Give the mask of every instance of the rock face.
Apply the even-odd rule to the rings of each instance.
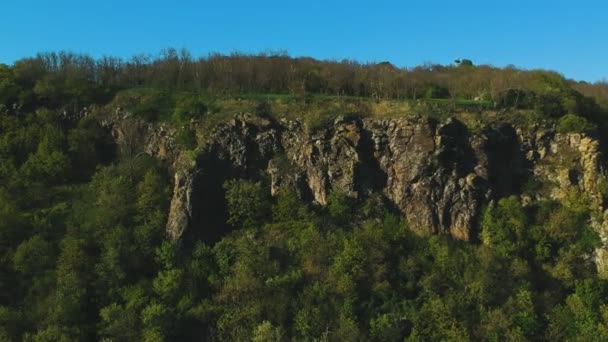
[[[207,146],[194,165],[175,170],[175,187],[167,229],[170,238],[177,239],[192,226],[196,229],[204,229],[209,223],[207,219],[221,210],[222,183],[228,178],[269,179],[269,190],[274,196],[281,187],[286,187],[321,206],[326,204],[330,191],[339,191],[353,197],[361,197],[381,193],[401,211],[412,229],[420,234],[445,234],[461,240],[476,239],[476,222],[482,205],[492,199],[525,193],[521,189],[532,179],[555,184],[545,196],[560,201],[571,187],[577,187],[593,196],[601,210],[600,177],[603,173],[598,141],[592,137],[579,134],[556,134],[550,130],[532,129],[524,132],[506,124],[488,127],[473,134],[459,121],[452,119],[442,122],[420,117],[385,119],[359,119],[339,118],[325,127],[311,132],[299,121],[276,122],[256,117],[242,115],[215,129]]]
[[[190,226],[193,220],[193,202],[192,197],[194,188],[193,184],[195,177],[195,171],[191,170],[182,171],[180,170],[175,173],[173,196],[171,201],[167,224],[167,234],[170,239],[175,240],[179,239],[187,228]]]
[[[460,122],[452,121],[439,125],[431,120],[418,118],[412,119],[372,120],[368,119],[360,120],[339,118],[328,128],[309,134],[300,124],[292,122],[286,124],[282,134],[281,147],[296,173],[278,171],[274,166],[270,173],[274,184],[280,184],[283,178],[304,179],[316,204],[325,205],[329,191],[340,191],[355,197],[364,196],[380,191],[403,212],[412,228],[421,233],[438,233],[449,234],[456,238],[466,240],[470,239],[470,229],[476,216],[481,198],[489,196],[489,189],[484,179],[475,173],[476,166],[482,174],[488,165],[477,158],[471,146],[466,128]]]
[[[584,134],[556,134],[552,132],[542,131],[532,135],[519,134],[529,150],[528,156],[533,174],[533,178],[552,185],[547,192],[546,197],[559,201],[565,200],[569,191],[574,188],[586,194],[595,208],[591,224],[599,235],[603,246],[596,250],[595,261],[600,276],[608,279],[608,236],[608,211],[604,202],[606,189],[605,178],[604,158],[600,150],[600,144],[598,139]]]
[[[422,235],[443,234],[461,240],[475,240],[478,234],[476,224],[482,206],[492,200],[512,195],[520,196],[524,205],[543,199],[564,200],[571,189],[578,189],[588,195],[596,209],[591,223],[608,247],[608,212],[604,203],[606,188],[604,162],[598,137],[582,134],[558,134],[554,130],[537,127],[518,129],[508,124],[492,125],[472,133],[460,122],[454,119],[438,122],[430,118],[408,117],[385,119],[340,118],[322,128],[311,131],[300,121],[276,121],[244,114],[216,127],[211,133],[204,148],[198,147],[197,158],[181,150],[176,141],[176,130],[168,125],[156,125],[130,118],[130,114],[117,110],[114,116],[101,123],[111,131],[121,152],[133,159],[145,153],[160,160],[174,176],[174,189],[166,228],[168,239],[179,240],[187,232],[205,231],[204,236],[220,237],[224,232],[213,230],[226,221],[222,183],[231,178],[265,180],[273,196],[283,187],[297,192],[301,197],[321,206],[327,204],[329,192],[339,191],[353,197],[362,197],[381,194],[403,214],[411,229]],[[596,251],[596,264],[600,273],[608,277],[608,248],[602,247]]]
[[[520,196],[524,204],[545,198],[562,201],[573,187],[588,195],[597,209],[592,223],[608,247],[608,213],[604,201],[605,183],[604,160],[597,137],[581,134],[559,134],[549,129],[517,129],[507,124],[490,126],[472,134],[460,121],[451,119],[441,123],[428,118],[414,117],[386,119],[360,119],[340,118],[323,128],[311,132],[299,121],[276,121],[246,115],[242,115],[214,129],[206,145],[194,160],[186,155],[175,142],[176,130],[168,126],[150,124],[122,116],[103,124],[111,129],[120,150],[133,158],[145,153],[162,161],[174,176],[174,188],[166,228],[168,239],[179,240],[187,232],[205,231],[204,236],[220,237],[224,232],[214,230],[225,221],[222,183],[229,178],[266,179],[273,196],[283,187],[295,191],[303,198],[322,206],[327,204],[329,192],[339,191],[353,197],[364,197],[374,194],[382,194],[403,214],[411,229],[422,235],[443,234],[461,240],[475,240],[478,234],[476,224],[482,206],[492,200],[512,195]],[[596,250],[596,264],[600,273],[608,277],[608,248],[603,247]],[[526,190],[535,183],[545,184],[544,189]]]
[[[404,214],[411,228],[420,233],[449,234],[458,239],[469,240],[470,232],[479,204],[479,199],[488,195],[488,188],[484,181],[474,173],[475,168],[483,169],[488,167],[479,163],[469,142],[469,138],[465,127],[457,121],[449,121],[441,126],[427,119],[398,119],[383,121],[364,121],[365,128],[369,131],[373,146],[372,160],[376,160],[379,168],[386,176],[386,184],[380,184],[383,192]]]

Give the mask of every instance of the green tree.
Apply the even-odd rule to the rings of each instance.
[[[282,341],[283,332],[281,331],[280,327],[274,327],[270,321],[264,321],[255,328],[252,334],[252,341],[257,342],[278,342]]]
[[[270,215],[270,206],[269,195],[259,182],[255,183],[243,180],[229,180],[223,185],[226,192],[226,200],[229,216],[228,221],[232,226],[247,228],[254,228],[261,225]]]
[[[24,341],[31,342],[66,342],[73,341],[76,337],[74,329],[67,328],[62,326],[54,325],[50,325],[43,329],[39,330],[36,334],[26,334],[24,337]]]
[[[274,221],[294,221],[300,219],[305,219],[308,217],[307,206],[299,199],[297,194],[289,189],[285,188],[279,191],[276,202],[272,207],[272,216]]]
[[[18,98],[18,94],[20,90],[18,86],[15,82],[14,76],[11,68],[4,64],[0,64],[0,105],[4,105],[7,107],[11,106]]]
[[[586,133],[595,129],[597,127],[591,123],[584,118],[573,114],[567,114],[559,119],[556,130],[560,133]]]
[[[484,244],[494,248],[498,254],[504,257],[510,257],[521,251],[525,246],[526,230],[528,223],[527,217],[517,197],[513,196],[511,197],[499,200],[497,205],[492,204],[488,207],[483,215],[481,223],[482,230],[481,234],[481,238]]]
[[[101,321],[99,324],[99,332],[102,337],[116,341],[133,341],[139,339],[138,317],[134,315],[131,311],[116,303],[113,303],[105,307],[100,310]]]
[[[337,191],[333,191],[328,197],[327,202],[327,209],[330,216],[336,223],[340,224],[344,224],[350,220],[353,213],[354,206],[353,205],[353,199],[346,194],[342,192]]]
[[[53,264],[52,247],[46,240],[39,235],[34,235],[19,245],[16,250],[13,256],[13,260],[14,268],[21,273],[30,276],[35,276],[49,269],[49,267]]]

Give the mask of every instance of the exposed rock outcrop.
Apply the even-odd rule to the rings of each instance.
[[[174,186],[172,199],[171,201],[167,224],[167,234],[170,239],[175,240],[179,239],[187,228],[190,226],[193,220],[193,202],[192,198],[194,189],[193,183],[196,175],[196,171],[189,169],[177,171],[174,176]]]
[[[185,163],[174,143],[175,132],[166,127],[143,126],[138,129],[143,132],[145,152],[167,161],[175,175],[174,191],[167,226],[168,237],[178,239],[189,229],[202,230],[214,228],[207,218],[222,211],[223,182],[228,178],[268,179],[269,191],[274,195],[284,186],[321,206],[327,204],[329,193],[339,191],[353,197],[363,197],[379,193],[385,196],[404,216],[412,229],[420,234],[445,234],[461,240],[476,239],[476,223],[482,207],[488,200],[519,194],[524,202],[547,198],[562,200],[573,186],[590,195],[599,212],[603,211],[602,192],[603,161],[597,138],[582,134],[558,134],[547,128],[518,129],[508,124],[493,125],[472,133],[460,122],[454,119],[441,122],[421,117],[406,117],[386,119],[339,118],[322,128],[310,132],[302,122],[284,120],[280,122],[248,115],[241,115],[213,130],[205,147],[200,152],[196,161]],[[551,185],[544,191],[535,191],[532,199],[526,191],[532,180]],[[601,219],[595,223],[603,238],[608,227]],[[598,265],[604,265],[603,260],[608,258],[602,251],[598,251]]]

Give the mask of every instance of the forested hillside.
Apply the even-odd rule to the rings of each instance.
[[[465,59],[448,66],[429,65],[408,69],[385,63],[363,64],[352,61],[320,61],[281,54],[212,56],[198,59],[170,48],[158,57],[140,56],[125,60],[61,53],[43,54],[0,67],[0,341],[274,341],[297,340],[348,341],[486,341],[563,340],[592,341],[608,339],[608,282],[600,261],[604,246],[604,207],[608,194],[602,155],[608,120],[608,84],[571,81],[554,72],[478,66]],[[169,228],[170,215],[188,230],[173,235]],[[418,172],[409,179],[401,179],[404,164]],[[437,227],[419,227],[427,215]],[[416,197],[423,184],[428,198]],[[441,208],[431,202],[449,199]],[[203,185],[188,188],[190,180]]]

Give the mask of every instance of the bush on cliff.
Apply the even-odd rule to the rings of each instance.
[[[597,127],[586,119],[580,116],[572,114],[567,114],[559,119],[556,129],[558,133],[586,133],[590,131],[595,130]]]

